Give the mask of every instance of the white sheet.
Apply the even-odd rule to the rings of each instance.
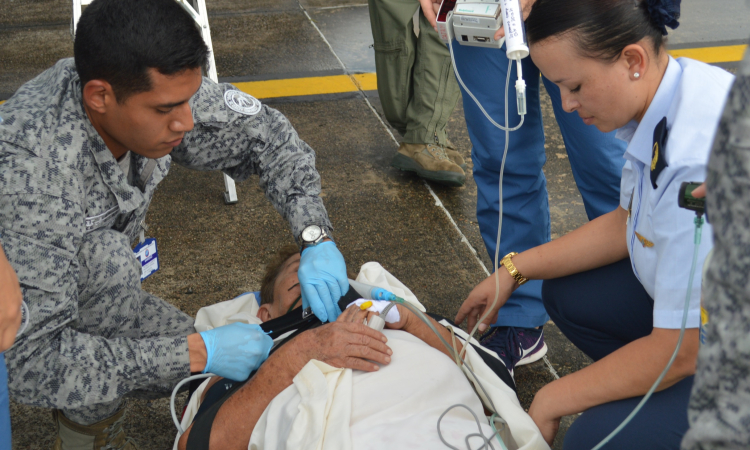
[[[464,374],[448,357],[410,334],[395,330],[384,330],[394,353],[390,364],[372,373],[333,368],[313,360],[296,377],[293,384],[271,402],[253,431],[248,450],[332,449],[349,450],[433,449],[446,448],[437,434],[437,422],[441,414],[453,404],[466,404],[480,419],[482,433],[487,437],[492,434],[481,403]],[[489,370],[475,351],[471,349],[467,351],[469,363],[511,428],[515,442],[523,449],[549,449],[532,421],[521,408],[512,391],[494,376],[488,377],[484,369]],[[441,423],[442,436],[454,447],[465,448],[464,437],[478,431],[478,426],[469,412],[461,408],[450,410]],[[473,449],[479,446],[480,439],[471,440]]]
[[[340,449],[344,450],[408,448],[445,449],[437,434],[437,419],[445,409],[455,403],[463,403],[470,406],[482,420],[485,416],[480,402],[467,379],[472,377],[464,367],[467,376],[446,356],[415,337],[401,331],[385,330],[394,353],[391,363],[374,374],[334,368],[318,361],[312,361],[294,378],[294,383],[275,398],[267,407],[252,434],[248,449]],[[502,418],[507,422],[514,441],[521,450],[549,449],[537,427],[521,406],[514,392],[498,378],[470,346],[464,358],[483,385]],[[258,308],[254,298],[239,298],[201,309],[196,319],[196,329],[200,331],[242,319],[252,323]],[[424,309],[412,292],[377,263],[366,263],[356,280],[384,288]],[[467,410],[457,409],[450,412],[443,421],[444,436],[454,446],[464,448],[464,436],[477,432],[477,427]],[[190,424],[199,404],[195,395],[191,401],[182,423],[185,428]],[[492,434],[486,419],[482,428],[485,435]],[[457,328],[456,334],[466,339],[467,334]],[[471,446],[476,448],[480,440],[474,439]]]

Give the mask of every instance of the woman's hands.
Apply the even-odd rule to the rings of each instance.
[[[460,308],[454,321],[455,323],[460,325],[464,319],[468,318],[468,327],[470,332],[486,311],[491,311],[485,319],[479,326],[479,331],[482,332],[488,328],[491,324],[497,321],[498,311],[506,302],[512,293],[518,286],[516,282],[502,265],[501,265],[497,272],[484,280],[473,289]],[[499,277],[499,294],[497,304],[492,307],[496,292],[496,278]]]
[[[550,399],[543,387],[536,395],[529,409],[529,414],[539,429],[546,442],[551,446],[558,432],[561,419],[562,418],[553,413],[549,413],[554,409],[547,404]]]

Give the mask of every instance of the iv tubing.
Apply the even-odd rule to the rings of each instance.
[[[509,64],[508,71],[508,75],[506,78],[506,85],[505,89],[506,95],[506,126],[504,127],[500,125],[495,121],[489,115],[478,100],[463,82],[457,70],[451,39],[448,44],[454,71],[457,79],[466,92],[473,100],[488,120],[496,127],[504,131],[516,131],[524,124],[524,115],[521,115],[521,119],[519,123],[516,127],[510,129],[508,128],[507,113],[507,97],[509,85],[509,78],[512,66],[512,63]],[[520,60],[517,60],[519,66],[520,68]]]
[[[499,252],[502,229],[503,203],[503,180],[504,170],[509,144],[509,132],[519,128],[523,123],[524,116],[522,116],[520,125],[513,129],[508,129],[508,89],[512,63],[508,65],[508,72],[506,76],[505,101],[505,119],[506,127],[498,127],[505,131],[505,142],[499,177],[499,214],[498,229],[494,261],[494,268],[493,275],[495,278],[495,296],[491,305],[481,317],[469,334],[469,340],[474,336],[479,326],[487,317],[499,300],[499,278],[497,274],[499,266]],[[462,357],[466,350],[465,346],[460,355]],[[489,117],[485,111],[485,114],[490,121],[497,126]],[[520,71],[521,64],[519,60],[517,65]],[[480,108],[484,111],[477,101]],[[474,98],[470,92],[468,93]]]

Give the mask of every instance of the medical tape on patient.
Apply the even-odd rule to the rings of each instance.
[[[372,312],[376,312],[381,313],[392,302],[388,301],[374,300],[363,299],[359,299],[347,305],[347,309],[348,308],[355,305],[359,308],[362,304],[370,301],[373,305],[366,309]],[[400,315],[397,308],[391,308],[384,320],[388,323],[396,323],[400,321]]]

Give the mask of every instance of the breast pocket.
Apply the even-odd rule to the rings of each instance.
[[[16,272],[21,285],[53,293],[62,292],[68,282],[66,278],[72,260],[74,255],[56,247],[27,237],[9,230],[3,230],[0,240],[7,257]]]

